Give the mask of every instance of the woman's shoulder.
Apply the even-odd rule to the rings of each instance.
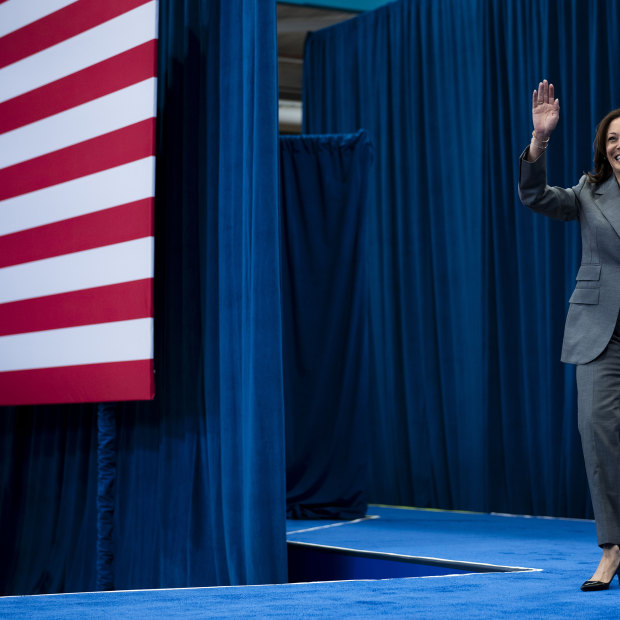
[[[572,189],[578,197],[584,192],[591,193],[594,191],[594,187],[592,183],[588,179],[587,175],[584,173],[579,180],[579,181]]]

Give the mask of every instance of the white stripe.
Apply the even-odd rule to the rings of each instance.
[[[7,167],[108,133],[156,116],[156,78],[148,79],[70,109],[0,135],[0,168]]]
[[[210,594],[214,589],[227,593],[231,590],[238,590],[265,589],[269,588],[275,590],[304,588],[310,584],[306,582],[293,582],[295,583],[263,584],[252,584],[221,586],[211,586],[175,588],[141,589],[102,591],[92,591],[72,593],[37,594],[27,595],[29,601],[23,601],[28,605],[32,599],[57,598],[60,605],[67,603],[74,605],[77,599],[80,605],[86,603],[91,606],[99,603],[102,597],[111,598],[118,598],[117,594],[145,592],[149,593],[158,592],[179,592],[206,591]],[[451,575],[432,575],[417,577],[407,577],[401,579],[406,580],[432,578],[485,577],[498,574],[494,572],[486,572],[484,573],[463,573]],[[367,578],[369,579],[350,579],[330,581],[315,581],[310,583],[311,587],[321,584],[346,584],[350,583],[359,584],[377,584],[377,579]],[[533,568],[526,571],[520,571],[501,574],[513,579],[526,572],[544,572],[544,569]],[[2,601],[19,598],[23,599],[24,595],[9,595],[3,596]]]
[[[0,372],[89,364],[153,359],[153,318],[139,319],[44,331],[0,337]]]
[[[155,39],[157,35],[157,17],[156,4],[154,1],[130,11],[42,51],[20,60],[0,70],[0,102],[7,100],[66,76],[146,42]]]
[[[463,569],[462,566],[474,568],[497,569],[497,571],[489,570],[484,572],[518,572],[543,570],[528,567],[501,565],[487,563],[462,560],[448,559],[426,556],[416,556],[389,552],[377,551],[355,548],[349,548],[301,541],[287,540],[287,543],[293,543],[298,546],[317,550],[328,549],[347,552],[351,555],[361,554],[378,559],[384,558],[392,560],[404,559],[410,561],[416,560],[420,563],[431,566],[450,568]]]
[[[77,0],[10,0],[0,5],[0,37],[42,18],[75,2]]]
[[[153,277],[153,236],[140,239],[60,256],[21,264],[0,269],[0,303],[3,303],[114,284]]]
[[[381,518],[379,515],[368,515],[366,516],[355,520],[339,522],[318,526],[298,530],[288,531],[286,533],[287,536],[294,534],[304,533],[314,531],[333,528],[338,527],[345,525],[349,525],[356,524],[370,520]]]
[[[95,212],[155,195],[155,157],[148,157],[124,165],[8,199],[0,201],[0,236]]]

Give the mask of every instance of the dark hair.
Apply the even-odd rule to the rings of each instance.
[[[607,157],[606,151],[607,135],[609,126],[613,120],[620,117],[620,108],[608,113],[600,122],[597,127],[595,139],[593,144],[594,156],[594,170],[587,173],[587,182],[599,185],[608,179],[612,174],[612,169]]]

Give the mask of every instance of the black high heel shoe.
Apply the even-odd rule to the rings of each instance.
[[[606,582],[594,580],[589,580],[583,583],[581,587],[581,591],[598,591],[607,590],[609,587],[611,582],[615,576],[618,576],[618,580],[620,585],[620,566],[609,582]]]

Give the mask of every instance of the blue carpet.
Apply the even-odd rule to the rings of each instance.
[[[363,581],[238,587],[58,595],[30,597],[8,597],[0,599],[0,618],[145,618],[149,617],[184,618],[250,618],[273,617],[298,618],[361,618],[365,617],[420,618],[620,618],[620,588],[616,581],[607,592],[581,593],[578,586],[594,571],[600,557],[593,522],[416,510],[372,506],[368,512],[380,518],[354,523],[316,522],[288,522],[289,540],[375,551],[542,569],[536,572],[492,573]],[[302,532],[319,526],[332,526]]]
[[[594,522],[587,520],[572,520],[413,509],[377,506],[369,506],[368,515],[377,517],[353,523],[330,521],[287,521],[287,540],[404,555],[442,558],[451,560],[545,569],[572,567],[585,573],[593,572],[600,558],[600,551],[597,547]]]

